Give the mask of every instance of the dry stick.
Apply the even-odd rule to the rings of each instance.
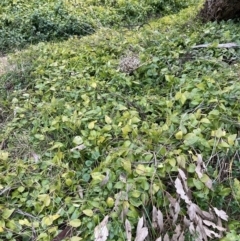
[[[71,236],[72,230],[73,228],[69,226],[66,226],[63,231],[62,231],[51,241],[60,241],[66,238]]]
[[[220,44],[219,44],[215,47],[220,48],[232,48],[236,47],[236,48],[240,47],[240,45],[236,44],[238,43],[231,42],[230,43]],[[205,48],[210,47],[213,45],[211,44],[200,44],[202,45],[198,45],[192,46],[193,49],[198,48]]]
[[[4,194],[6,192],[12,189],[10,188],[12,187],[8,187],[4,188],[0,193],[0,196]]]
[[[34,219],[38,219],[38,218],[26,212],[24,212],[20,209],[16,209],[18,210],[15,210],[15,212],[24,216],[26,216]]]

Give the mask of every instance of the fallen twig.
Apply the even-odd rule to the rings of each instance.
[[[219,48],[229,48],[240,47],[240,45],[239,45],[236,43],[231,42],[231,43],[218,44],[216,47]],[[192,48],[206,48],[213,45],[214,44],[208,43],[210,44],[204,44],[192,46]]]

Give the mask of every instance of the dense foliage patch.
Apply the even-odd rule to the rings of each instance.
[[[58,40],[65,39],[72,35],[83,36],[92,33],[94,30],[91,21],[82,14],[75,15],[69,11],[62,1],[50,2],[34,0],[30,1],[19,1],[1,1],[0,6],[0,16],[1,20],[0,25],[0,41],[1,51],[4,52],[10,49],[23,47],[27,44],[33,44],[42,41]]]
[[[240,226],[239,219],[240,181],[239,146],[239,50],[216,48],[218,42],[236,42],[239,38],[239,25],[232,22],[212,23],[204,25],[191,21],[195,8],[190,8],[180,13],[151,22],[149,26],[128,30],[101,28],[94,34],[79,39],[75,37],[61,43],[40,43],[12,56],[12,68],[0,78],[0,141],[0,169],[2,174],[0,178],[0,239],[5,240],[51,240],[58,235],[60,231],[72,226],[71,240],[95,240],[99,227],[109,230],[108,240],[129,240],[129,232],[135,238],[138,234],[136,228],[140,217],[144,217],[144,226],[147,227],[149,240],[156,240],[161,236],[179,237],[184,234],[185,240],[195,240],[205,232],[216,238],[224,229],[221,224],[230,218],[228,225],[229,229],[224,240],[238,239]],[[120,62],[128,56],[138,58],[141,65],[127,73],[121,71]],[[191,49],[194,44],[211,43],[209,48]],[[147,231],[139,225],[142,232]]]
[[[58,1],[33,0],[29,1],[15,0],[4,0],[0,2],[0,52],[6,52],[12,49],[24,47],[27,44],[34,44],[43,41],[61,40],[66,39],[70,36],[76,36],[80,37],[91,34],[100,27],[105,26],[124,26],[129,28],[146,23],[147,19],[152,17],[161,16],[175,12],[189,5],[189,1],[174,1],[170,0],[166,2],[153,0],[149,1],[84,1],[80,0]]]

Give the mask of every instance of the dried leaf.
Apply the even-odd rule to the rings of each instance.
[[[169,212],[172,218],[173,218],[172,222],[173,226],[176,222],[178,217],[178,215],[180,211],[180,206],[178,200],[173,198],[168,192],[166,192],[166,196],[167,196],[170,202],[169,208]]]
[[[202,239],[206,241],[208,241],[206,233],[204,227],[202,223],[202,219],[198,216],[196,218],[196,231],[198,234],[201,241]]]
[[[161,211],[159,210],[158,209],[157,216],[157,220],[158,226],[161,232],[163,231],[164,227],[163,219],[163,215]]]
[[[166,233],[164,237],[163,241],[170,241],[169,235]]]
[[[197,240],[202,241],[203,239],[203,235],[202,230],[200,226],[196,226],[196,234],[195,235],[197,236]]]
[[[214,207],[215,208],[213,208],[217,216],[226,221],[228,221],[228,216],[225,211],[222,210],[218,210],[218,209]]]
[[[202,217],[207,219],[210,220],[214,220],[214,215],[211,213],[204,211],[202,211]]]
[[[126,219],[125,222],[125,229],[126,233],[127,241],[131,241],[132,235],[131,229],[131,225],[128,219]]]
[[[167,191],[166,194],[166,195],[172,207],[174,207],[176,202],[178,201],[172,197]]]
[[[180,207],[180,203],[178,202],[176,202],[174,208],[176,214],[178,214],[179,213],[181,208]]]
[[[211,212],[211,210],[208,212],[207,212],[203,210],[201,210],[199,206],[195,204],[192,204],[194,207],[196,214],[197,214],[203,219],[214,220],[215,218],[214,214]]]
[[[173,216],[172,225],[175,225],[177,221],[178,217],[178,213],[175,213]]]
[[[194,221],[196,218],[196,207],[197,205],[193,203],[191,203],[188,207],[188,208],[187,212],[191,221]]]
[[[175,207],[174,209],[176,202],[178,201],[172,197],[167,191],[166,194],[166,195],[170,203],[169,206],[169,212],[172,218],[173,216],[174,218],[175,213],[175,209],[174,211]]]
[[[202,222],[208,226],[212,226],[214,229],[218,229],[220,231],[226,231],[226,229],[220,226],[218,226],[214,223],[210,221],[206,220],[202,220],[204,221]]]
[[[211,238],[221,238],[221,236],[213,231],[209,229],[205,226],[204,225],[204,230],[207,236]]]
[[[184,231],[180,234],[180,235],[178,239],[178,241],[184,241],[185,240]]]
[[[179,168],[178,171],[182,179],[183,180],[187,180],[187,178],[183,170]]]
[[[116,213],[119,209],[119,206],[120,200],[123,195],[123,191],[121,191],[115,194],[115,204],[113,209]]]
[[[158,216],[157,218],[158,214],[157,210],[155,206],[153,206],[152,215],[152,225],[155,230],[158,226]]]
[[[153,205],[152,218],[152,225],[154,229],[159,228],[161,232],[163,229],[163,215],[161,211],[156,209],[155,205],[154,207]]]
[[[94,237],[95,237],[94,241],[106,241],[109,234],[107,226],[109,216],[105,216],[105,217],[100,224],[95,227],[94,232]]]
[[[203,173],[202,165],[203,165],[202,157],[199,153],[197,156],[198,157],[197,160],[197,168],[196,166],[195,171],[200,179],[201,177],[202,179]]]
[[[207,187],[212,190],[212,185],[213,183],[211,179],[209,178],[205,183],[206,187]]]
[[[77,188],[77,189],[79,197],[82,199],[83,199],[83,189],[79,184]]]
[[[34,152],[32,152],[32,156],[33,156],[35,162],[38,163],[40,158],[40,156]]]
[[[181,180],[178,178],[176,178],[175,183],[175,187],[177,192],[180,196],[187,204],[191,203],[190,199],[189,199],[184,190],[183,187]]]
[[[179,174],[180,178],[181,177],[185,191],[190,198],[191,200],[190,194],[191,194],[186,181],[187,179],[186,175],[185,175],[184,171],[179,168],[178,170]]]
[[[190,222],[186,217],[185,215],[184,217],[184,221],[183,219],[184,223],[184,228],[188,228],[190,226]]]
[[[75,150],[81,151],[82,150],[86,148],[87,147],[83,144],[82,144],[80,145],[79,145],[75,147],[70,150],[72,152]]]
[[[171,206],[170,204],[169,207],[169,213],[171,217],[175,217],[173,216],[175,215],[174,210]]]
[[[119,177],[119,181],[124,182],[122,183],[126,183],[126,175],[123,173],[121,173]]]
[[[189,229],[189,230],[191,234],[195,234],[195,228],[193,222],[190,222]]]
[[[196,213],[202,218],[204,218],[204,213],[203,215],[204,210],[203,212],[198,205],[194,204]]]
[[[180,236],[181,232],[181,226],[179,225],[177,225],[175,229],[175,233],[173,235],[171,241],[178,241],[178,237]]]
[[[109,179],[109,175],[110,171],[108,169],[106,172],[106,175],[102,181],[101,180],[100,186],[103,186],[107,184]]]
[[[148,235],[148,231],[147,227],[143,227],[143,218],[144,217],[140,218],[137,226],[137,231],[135,241],[144,241],[144,240]]]
[[[222,221],[218,216],[217,219],[217,226],[222,227]],[[222,231],[219,232],[220,236],[222,236]]]

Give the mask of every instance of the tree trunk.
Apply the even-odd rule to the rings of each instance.
[[[205,4],[203,6],[199,14],[200,18],[204,21],[216,21],[227,20],[231,19],[240,18],[240,0],[206,0]]]

